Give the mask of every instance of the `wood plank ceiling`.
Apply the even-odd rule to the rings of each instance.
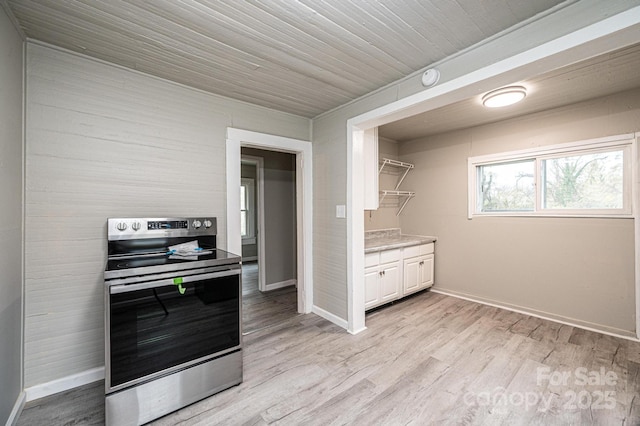
[[[27,37],[220,95],[307,117],[314,117],[406,76],[522,22],[536,17],[560,4],[563,0],[511,0],[507,1],[449,0],[280,0],[223,1],[207,0],[5,0]]]

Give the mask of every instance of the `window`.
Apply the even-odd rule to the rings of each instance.
[[[521,211],[533,211],[535,206],[534,165],[534,160],[527,160],[514,162],[482,165],[478,167],[478,199],[479,203],[478,210],[484,212]]]
[[[255,237],[255,199],[254,195],[255,187],[255,179],[243,178],[241,180],[240,192],[241,228],[241,235],[243,239],[250,239]]]
[[[624,205],[624,172],[624,149],[574,155],[541,160],[542,174],[542,194],[543,208],[550,209],[622,209]]]
[[[477,216],[520,216],[631,217],[632,153],[634,134],[613,137],[523,151],[469,158],[469,218]]]

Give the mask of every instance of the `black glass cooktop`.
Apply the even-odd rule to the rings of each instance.
[[[108,259],[105,271],[105,277],[106,279],[159,273],[184,270],[188,269],[212,266],[219,266],[241,262],[240,256],[218,249],[211,249],[211,253],[197,256],[190,256],[184,257],[164,254],[127,257],[123,256],[116,258],[112,258]]]

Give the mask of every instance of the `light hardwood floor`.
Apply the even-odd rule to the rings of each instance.
[[[243,310],[243,332],[245,335],[273,325],[291,318],[297,315],[297,291],[295,286],[291,286],[266,292],[259,291],[258,284],[258,264],[254,262],[244,263],[242,267],[242,282],[243,292],[242,296]]]
[[[155,421],[152,425],[303,425],[353,424],[359,425],[640,425],[640,344],[430,292],[423,292],[409,299],[367,314],[367,330],[354,336],[314,314],[293,317],[272,327],[245,336],[243,383]],[[50,398],[39,405],[36,401],[23,413],[19,425],[90,424],[100,419],[102,383]],[[583,384],[584,378],[590,379],[592,384]]]

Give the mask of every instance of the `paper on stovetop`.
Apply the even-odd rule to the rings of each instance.
[[[211,250],[204,250],[200,248],[197,239],[189,242],[179,244],[167,247],[169,250],[168,254],[170,259],[197,260],[199,255],[205,255],[213,253]]]

